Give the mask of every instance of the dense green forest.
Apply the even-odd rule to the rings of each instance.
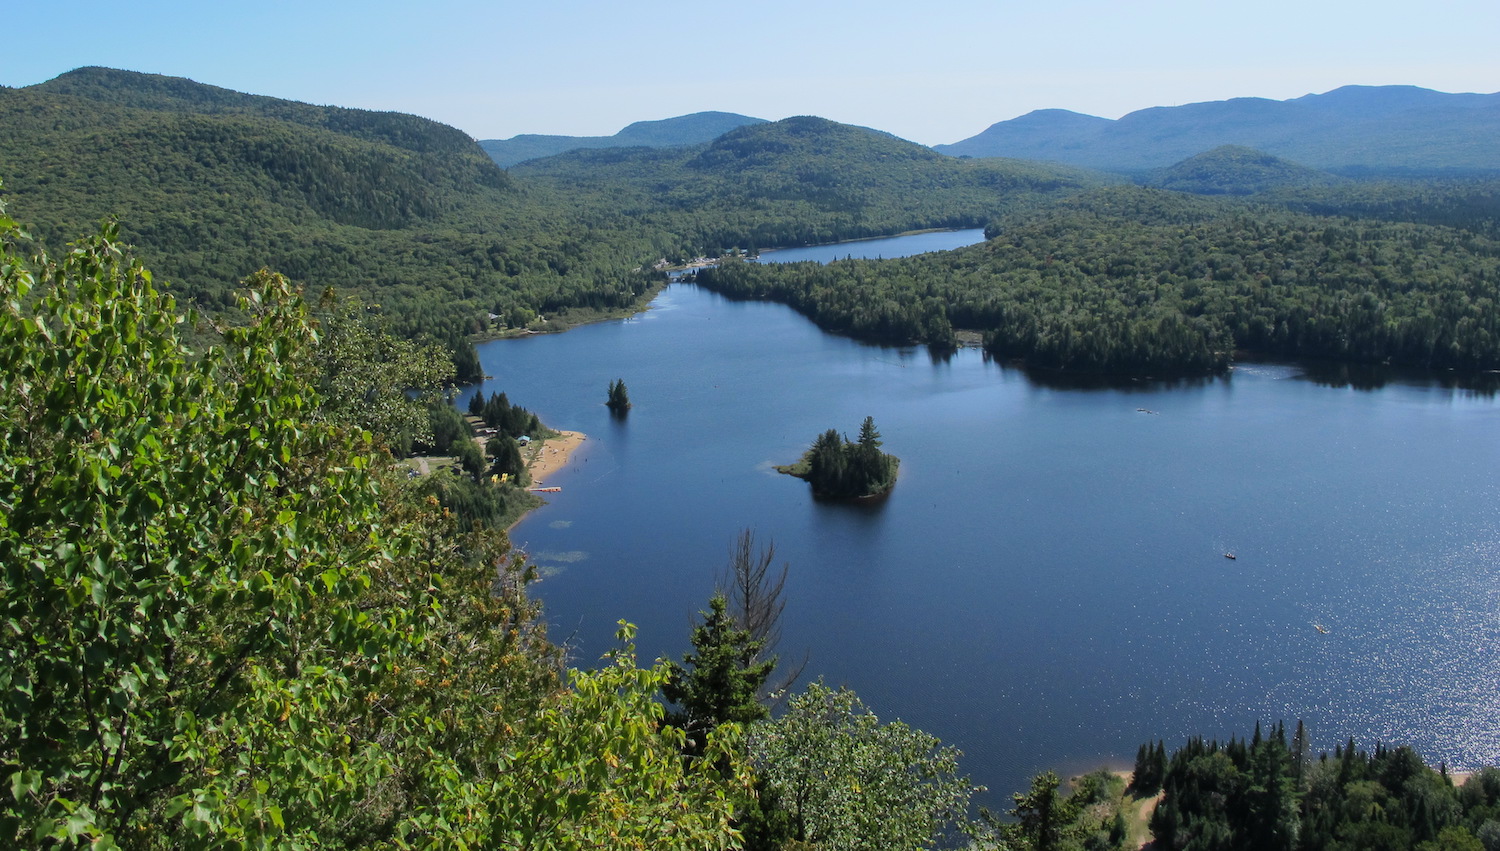
[[[271,267],[306,285],[356,294],[398,335],[443,343],[464,361],[463,379],[478,372],[465,339],[515,329],[547,330],[640,307],[663,281],[656,261],[940,227],[989,224],[987,245],[925,258],[772,269],[732,263],[700,275],[703,283],[732,295],[785,301],[831,329],[885,342],[953,345],[956,328],[981,332],[992,354],[1045,368],[1158,374],[1213,371],[1227,367],[1235,351],[1468,370],[1500,367],[1493,291],[1500,191],[1495,180],[1387,181],[1337,179],[1239,147],[1210,151],[1151,178],[1164,187],[1245,197],[1209,199],[1129,187],[1097,173],[1021,161],[954,159],[877,131],[806,117],[739,127],[708,143],[680,148],[579,150],[502,172],[462,132],[413,116],[323,107],[246,95],[180,79],[92,68],[24,89],[0,89],[0,177],[15,214],[52,247],[108,216],[121,216],[124,237],[150,259],[174,293],[209,310],[233,311],[232,291],[246,272]]]
[[[1137,181],[1142,184],[1175,191],[1209,195],[1252,195],[1285,188],[1321,187],[1341,184],[1348,181],[1334,175],[1289,162],[1243,146],[1225,145],[1186,159],[1167,168],[1151,171]]]
[[[1236,350],[1465,369],[1498,368],[1496,183],[1321,181],[1241,152],[1224,152],[1178,172],[1197,193],[1246,186],[1248,198],[1202,198],[1033,163],[952,161],[887,135],[809,118],[739,128],[711,143],[679,150],[580,152],[504,173],[461,133],[424,119],[263,99],[172,78],[86,68],[43,85],[0,92],[0,518],[0,844],[17,847],[176,848],[923,848],[945,840],[998,849],[1121,849],[1139,834],[1126,820],[1124,783],[1096,772],[1065,793],[1055,775],[1039,776],[1005,817],[971,820],[958,751],[898,721],[883,721],[854,694],[781,670],[774,645],[785,575],[745,537],[678,662],[638,666],[625,624],[619,647],[591,669],[573,668],[549,638],[503,526],[530,503],[515,438],[545,427],[503,394],[475,395],[471,414],[496,432],[481,446],[445,393],[474,333],[548,328],[637,306],[661,283],[656,258],[988,222],[987,243],[931,257],[776,267],[728,261],[702,282],[741,297],[783,299],[830,328],[879,340],[953,345],[959,328],[981,330],[992,353],[1053,369],[1173,372],[1223,369]],[[1161,848],[1492,849],[1500,844],[1500,773],[1486,769],[1457,789],[1404,748],[1346,746],[1315,760],[1279,727],[1248,742],[1143,748],[1132,793],[1164,793],[1151,824]],[[897,471],[869,418],[856,442],[829,431],[807,460],[857,493],[888,487]],[[421,450],[456,456],[457,469],[418,477],[394,457]]]
[[[1410,748],[1377,745],[1373,753],[1359,749],[1352,740],[1329,754],[1311,755],[1300,725],[1289,741],[1283,726],[1278,725],[1266,736],[1258,726],[1251,741],[1232,740],[1225,744],[1195,738],[1166,758],[1164,746],[1143,746],[1133,778],[1137,793],[1149,795],[1161,790],[1163,795],[1150,820],[1159,846],[1188,851],[1356,851],[1415,849],[1419,851],[1479,851],[1500,845],[1500,772],[1491,767],[1473,774],[1457,789],[1445,770],[1432,770]]]
[[[1465,369],[1500,368],[1500,318],[1494,297],[1500,284],[1500,243],[1481,232],[1490,226],[1482,221],[1472,230],[1409,222],[1294,212],[1272,204],[1207,198],[1136,187],[1112,187],[1065,199],[1045,209],[1006,216],[990,224],[986,243],[955,251],[890,261],[843,260],[826,265],[726,263],[698,275],[700,283],[735,297],[783,300],[829,329],[886,342],[952,345],[956,329],[980,330],[991,353],[1043,368],[1162,373],[1215,371],[1227,366],[1237,348],[1264,354]]]
[[[577,151],[502,172],[458,130],[411,116],[312,106],[240,94],[180,79],[84,68],[39,86],[0,91],[0,155],[14,212],[54,247],[109,214],[123,217],[125,238],[152,260],[176,294],[210,309],[231,310],[233,288],[248,269],[275,268],[297,281],[361,295],[399,335],[439,341],[464,356],[467,336],[520,328],[548,329],[640,306],[662,281],[656,260],[877,235],[918,228],[990,224],[988,244],[932,257],[784,268],[733,264],[701,274],[702,283],[733,295],[784,300],[830,329],[882,341],[952,345],[956,328],[981,332],[993,354],[1050,369],[1178,373],[1222,370],[1236,351],[1468,370],[1498,366],[1495,302],[1496,181],[1356,181],[1332,178],[1243,149],[1219,149],[1156,176],[1157,183],[1201,193],[1251,194],[1239,201],[1120,186],[1093,172],[1017,161],[953,159],[883,133],[808,117],[743,126],[698,146]]]
[[[660,278],[640,269],[662,252],[631,230],[517,184],[462,133],[439,123],[406,115],[320,107],[234,93],[184,80],[100,69],[81,69],[38,86],[0,91],[0,177],[13,214],[54,249],[108,216],[121,219],[124,237],[148,258],[176,295],[212,310],[232,310],[237,282],[256,268],[274,268],[306,286],[360,295],[371,306],[379,305],[398,334],[446,340],[505,327],[554,327],[537,319],[568,321],[639,307]]]
[[[738,128],[705,145],[673,149],[631,148],[573,152],[516,166],[510,174],[564,193],[576,202],[622,214],[662,235],[662,243],[699,247],[711,257],[733,247],[752,252],[758,249],[868,237],[924,228],[979,226],[1004,211],[1043,204],[1052,199],[1119,179],[1066,167],[1012,160],[965,161],[944,157],[924,147],[881,132],[807,116]]]
[[[464,523],[400,468],[377,437],[348,418],[351,407],[319,391],[329,374],[312,311],[283,276],[261,272],[240,307],[245,323],[213,329],[217,344],[200,345],[195,314],[184,315],[108,228],[55,259],[39,256],[0,208],[0,565],[0,845],[19,848],[651,848],[726,848],[734,842],[730,821],[749,784],[741,762],[682,761],[683,734],[660,723],[665,666],[637,667],[625,628],[622,645],[591,672],[566,668],[525,589],[533,570],[511,555],[503,531]],[[703,745],[709,755],[733,744],[739,731],[728,727]]]
[[[23,89],[0,89],[0,177],[13,214],[53,248],[107,217],[119,217],[125,238],[147,257],[176,294],[210,310],[232,310],[234,289],[249,269],[273,268],[302,284],[356,294],[383,311],[397,334],[444,341],[520,327],[547,330],[641,307],[665,278],[651,268],[657,260],[719,253],[730,246],[765,247],[930,227],[981,224],[1005,209],[1099,182],[1081,171],[1018,163],[966,164],[883,134],[812,118],[738,129],[713,143],[680,149],[578,152],[507,175],[472,140],[453,128],[413,116],[316,106],[232,92],[182,79],[87,67]]]

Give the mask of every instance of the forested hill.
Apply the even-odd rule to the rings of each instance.
[[[1114,180],[1106,176],[1074,168],[1007,160],[965,161],[939,155],[928,148],[878,131],[805,116],[738,128],[704,145],[675,149],[621,149],[578,151],[519,165],[511,170],[513,176],[544,183],[581,203],[617,210],[671,237],[667,242],[713,247],[756,249],[881,235],[921,228],[978,226],[1004,211],[1035,205]]]
[[[1312,167],[1331,170],[1422,171],[1443,170],[1500,171],[1500,94],[1448,94],[1410,86],[1348,86],[1328,92],[1284,101],[1243,98],[1140,110],[1114,121],[1057,110],[1040,111],[995,124],[974,137],[935,149],[954,156],[1028,158],[1124,172],[1136,172],[1162,167],[1225,144],[1247,146]]]
[[[1277,190],[1338,185],[1347,181],[1332,174],[1287,161],[1243,146],[1225,145],[1187,159],[1168,168],[1151,172],[1140,181],[1144,184],[1170,190],[1209,195],[1249,195]]]
[[[483,330],[492,312],[512,326],[569,311],[617,310],[637,305],[651,283],[637,269],[651,253],[634,232],[581,219],[573,206],[517,185],[468,137],[452,127],[414,116],[315,106],[246,95],[182,79],[103,69],[82,69],[37,86],[0,90],[0,177],[13,214],[53,248],[111,216],[120,218],[124,234],[176,293],[212,308],[226,307],[241,278],[265,266],[318,289],[332,287],[382,305],[401,332],[441,337]]]
[[[1006,211],[1044,203],[1109,179],[1079,169],[1003,160],[963,162],[882,133],[810,117],[742,126],[710,142],[688,147],[578,151],[503,172],[471,139],[452,127],[414,116],[318,106],[244,94],[183,79],[88,67],[36,86],[0,90],[0,179],[14,215],[53,248],[110,216],[177,295],[216,310],[232,305],[231,294],[246,275],[264,266],[320,290],[326,286],[380,305],[401,334],[439,338],[524,326],[547,329],[639,307],[661,278],[649,271],[656,259],[687,257],[731,247],[774,247],[945,226],[980,225]]]
[[[1206,198],[1136,187],[1113,187],[1064,200],[1047,209],[1013,214],[990,226],[991,240],[969,248],[897,260],[775,265],[733,263],[700,273],[700,282],[728,294],[787,302],[830,329],[883,341],[952,344],[954,328],[982,330],[991,353],[1049,369],[1158,375],[1224,369],[1236,348],[1280,355],[1474,370],[1500,368],[1500,243],[1475,231],[1406,222],[1309,215],[1264,203]]]
[[[582,137],[578,136],[523,134],[508,139],[483,140],[479,143],[498,165],[506,167],[529,160],[560,154],[572,150],[623,147],[675,147],[705,143],[735,128],[749,124],[764,123],[763,119],[731,113],[709,111],[654,121],[636,121],[612,136]]]
[[[475,142],[456,128],[413,115],[316,105],[238,92],[182,78],[87,66],[29,88],[34,91],[72,95],[107,104],[151,110],[210,115],[244,115],[274,119],[419,152],[443,152],[470,155]]]
[[[727,267],[704,278],[724,290],[785,300],[835,329],[883,340],[949,343],[956,327],[986,331],[994,353],[1063,368],[1189,371],[1223,367],[1236,346],[1286,354],[1470,368],[1500,368],[1500,332],[1495,305],[1500,180],[1386,183],[1340,180],[1239,147],[1211,151],[1158,174],[1160,184],[1202,193],[1252,193],[1253,204],[1124,187],[1125,178],[1073,167],[1000,158],[958,159],[878,131],[807,116],[740,126],[705,143],[685,147],[579,150],[502,170],[455,128],[412,116],[315,106],[238,93],[181,79],[90,67],[37,86],[0,90],[0,181],[13,213],[53,249],[111,215],[175,294],[215,310],[228,307],[241,279],[265,266],[317,291],[329,286],[379,305],[399,334],[453,341],[468,334],[522,327],[549,329],[640,307],[664,277],[650,270],[656,260],[992,223],[999,238],[969,251],[907,261],[782,270]]]

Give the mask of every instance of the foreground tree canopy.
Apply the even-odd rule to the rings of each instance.
[[[820,681],[790,699],[785,713],[780,718],[756,724],[749,739],[749,752],[755,768],[789,816],[792,838],[829,851],[877,851],[881,849],[917,849],[931,846],[948,828],[965,825],[968,801],[975,789],[958,771],[959,750],[942,746],[938,739],[895,720],[884,724],[849,689],[831,690]]]
[[[507,560],[503,534],[457,528],[452,516],[389,468],[389,456],[366,431],[348,425],[318,391],[325,372],[315,360],[317,325],[285,279],[262,271],[241,306],[248,324],[210,329],[161,294],[108,228],[56,259],[23,256],[24,234],[0,211],[0,590],[0,845],[11,847],[484,847],[488,848],[723,847],[731,843],[729,790],[743,786],[738,772],[703,771],[682,763],[682,735],[659,724],[664,667],[638,669],[627,644],[594,673],[563,670],[524,591],[528,568]],[[707,744],[714,751],[737,733],[731,724]]]

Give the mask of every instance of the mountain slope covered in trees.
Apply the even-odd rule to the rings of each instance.
[[[542,184],[583,203],[616,210],[668,237],[663,242],[719,248],[750,249],[829,242],[924,228],[979,226],[1002,211],[1037,205],[1111,179],[1078,169],[1015,161],[966,162],[944,157],[920,145],[881,132],[806,116],[738,128],[707,144],[682,149],[577,151],[515,167],[512,176]]]
[[[0,176],[14,212],[53,247],[107,216],[122,216],[125,238],[151,259],[175,293],[214,310],[231,310],[233,286],[256,268],[273,268],[302,283],[359,294],[405,336],[454,341],[507,328],[552,328],[640,307],[662,281],[657,260],[995,222],[999,240],[951,256],[785,270],[727,267],[702,279],[729,292],[786,300],[834,329],[882,340],[952,343],[955,327],[986,331],[994,352],[1057,368],[1189,371],[1223,368],[1234,349],[1459,368],[1493,367],[1493,245],[1498,227],[1496,182],[1477,179],[1388,183],[1340,180],[1239,147],[1211,150],[1156,175],[1158,183],[1195,192],[1252,193],[1256,207],[1111,187],[1124,179],[1076,168],[1017,160],[952,158],[878,131],[807,117],[741,126],[706,143],[683,147],[579,150],[501,171],[459,130],[412,116],[315,106],[247,95],[176,78],[84,68],[35,87],[0,90]],[[1320,112],[1347,121],[1367,100],[1391,100],[1392,91],[1353,89],[1312,99]],[[1433,94],[1398,89],[1396,102],[1415,109]],[[1463,108],[1483,116],[1490,101],[1474,95]]]
[[[507,327],[553,327],[639,307],[662,279],[648,268],[661,257],[686,257],[734,246],[770,247],[951,225],[978,225],[1007,209],[1094,185],[1099,179],[1076,170],[1014,162],[962,163],[877,132],[810,118],[741,127],[704,146],[578,151],[505,173],[460,131],[414,116],[323,107],[237,93],[183,79],[89,67],[30,88],[0,90],[0,177],[14,214],[54,247],[111,215],[178,294],[208,308],[229,309],[235,284],[255,268],[274,268],[294,280],[356,294],[382,309],[401,334],[445,339]]]
[[[484,329],[491,312],[513,327],[525,325],[541,313],[609,311],[635,307],[652,284],[638,268],[647,255],[633,232],[616,228],[602,230],[563,204],[518,186],[460,131],[416,116],[321,107],[235,93],[186,80],[102,69],[82,69],[37,86],[0,90],[0,176],[13,213],[53,247],[112,215],[123,221],[125,239],[137,246],[178,293],[210,308],[229,308],[236,282],[259,267],[275,268],[297,281],[359,294],[380,305],[405,334],[464,335]]]

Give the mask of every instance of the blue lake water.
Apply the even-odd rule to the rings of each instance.
[[[759,256],[760,262],[784,263],[806,261],[825,263],[851,256],[859,258],[888,259],[922,253],[960,248],[983,241],[983,228],[972,229],[944,230],[889,237],[762,251]]]
[[[690,285],[674,284],[636,318],[480,346],[487,392],[502,390],[553,425],[590,436],[570,467],[545,482],[563,488],[512,533],[546,575],[534,589],[546,605],[553,633],[585,667],[611,646],[618,618],[638,624],[640,655],[680,657],[738,531],[749,526],[790,565],[782,654],[808,658],[807,675],[854,688],[882,718],[899,718],[963,749],[965,768],[999,808],[1039,769],[1067,771],[1129,761],[1143,740],[1249,734],[1257,720],[1304,720],[1319,748],[1345,740],[1413,744],[1427,759],[1461,768],[1500,760],[1500,484],[1500,406],[1494,398],[1419,382],[1359,390],[1319,385],[1293,366],[1244,364],[1222,379],[1087,390],[1050,387],[965,349],[944,360],[922,350],[874,347],[825,334],[783,305],[728,300]],[[770,469],[796,459],[818,433],[832,426],[853,434],[870,414],[903,466],[891,498],[873,507],[815,503],[804,483]],[[602,405],[613,378],[625,380],[635,407],[621,422]]]

